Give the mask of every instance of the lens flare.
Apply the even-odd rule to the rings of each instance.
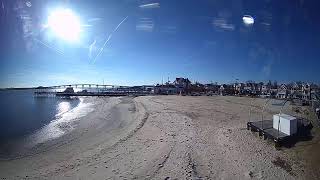
[[[48,19],[48,24],[47,24],[51,31],[58,37],[66,41],[73,42],[74,42],[78,41],[80,37],[81,27],[80,19],[69,9],[56,9],[49,14]]]
[[[244,24],[249,25],[255,24],[254,23],[254,18],[252,16],[248,15],[244,15],[242,19],[244,23]]]

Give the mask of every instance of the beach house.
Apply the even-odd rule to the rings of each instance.
[[[258,84],[254,82],[250,81],[246,83],[245,84],[243,88],[243,94],[248,95],[257,95],[259,91]]]
[[[212,84],[205,84],[205,88],[208,93],[210,92],[211,93],[218,93],[220,86],[221,85],[210,83]]]
[[[302,83],[300,82],[294,82],[289,85],[290,91],[290,97],[294,99],[301,99],[302,95]]]
[[[288,91],[289,93],[288,88],[286,84],[281,84],[278,89],[278,91],[276,95],[276,98],[283,99],[287,98],[288,96]]]
[[[154,88],[154,93],[157,94],[166,95],[170,95],[177,94],[177,88],[172,84],[167,84],[161,85],[157,84]]]
[[[302,99],[306,100],[310,100],[311,98],[311,87],[309,83],[303,83],[302,86]]]
[[[271,96],[271,90],[270,92],[271,88],[271,85],[267,85],[269,84],[265,85],[265,84],[261,86],[260,96],[266,98]]]
[[[181,94],[183,93],[187,93],[189,88],[190,88],[191,84],[191,81],[187,78],[177,77],[173,83],[173,84],[176,88],[176,91]]]
[[[232,95],[234,94],[234,90],[233,85],[226,84],[222,84],[219,89],[218,91],[220,95],[224,96],[225,95]]]
[[[244,92],[243,91],[245,84],[241,83],[234,83],[234,85],[233,86],[235,95],[240,95]]]

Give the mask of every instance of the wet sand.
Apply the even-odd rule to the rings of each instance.
[[[252,98],[212,96],[214,97],[162,96],[147,96],[134,98],[127,97],[119,98],[89,98],[85,100],[94,103],[94,111],[79,119],[77,126],[74,130],[58,139],[45,143],[35,149],[34,153],[16,159],[0,160],[0,178],[13,179],[176,179],[295,179],[318,179],[320,170],[319,166],[317,149],[319,142],[318,135],[311,140],[295,144],[294,148],[276,150],[271,142],[262,140],[257,135],[246,130],[246,123],[249,118],[249,108]],[[265,100],[261,99],[253,99],[252,119],[260,118],[260,112]],[[273,113],[277,113],[279,107],[269,106],[264,118],[270,118]],[[290,112],[291,106],[286,106],[284,111]],[[307,154],[302,150],[306,150]]]

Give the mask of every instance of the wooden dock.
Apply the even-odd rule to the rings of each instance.
[[[140,86],[128,86],[110,85],[88,84],[71,84],[69,85],[61,85],[57,86],[41,87],[35,88],[34,96],[37,97],[61,97],[84,96],[141,96],[148,95],[152,94],[152,90],[153,86],[152,85],[150,90],[150,86],[146,85]]]
[[[274,142],[276,147],[277,147],[281,146],[281,142],[282,143],[292,137],[294,137],[281,132],[276,129],[273,128],[273,121],[269,120],[263,120],[265,121],[248,122],[247,125],[247,129],[252,131],[253,132],[258,132],[258,135],[263,137],[264,140],[269,139],[273,140]]]

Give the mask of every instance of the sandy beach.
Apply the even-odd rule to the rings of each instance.
[[[93,111],[73,122],[74,129],[60,137],[38,145],[18,156],[0,160],[0,179],[7,179],[316,179],[320,177],[319,154],[320,146],[318,125],[314,125],[313,132],[315,134],[312,140],[295,143],[295,147],[275,149],[272,142],[260,139],[257,134],[252,133],[246,129],[246,124],[249,119],[249,111],[251,102],[253,106],[251,118],[260,119],[261,109],[266,100],[243,97],[213,96],[192,97],[188,96],[145,96],[143,97],[95,97],[83,99],[87,103],[92,103]],[[277,113],[279,108],[275,106],[269,106],[265,114],[265,118],[270,118],[272,114]],[[292,107],[288,105],[283,111],[290,113]]]

